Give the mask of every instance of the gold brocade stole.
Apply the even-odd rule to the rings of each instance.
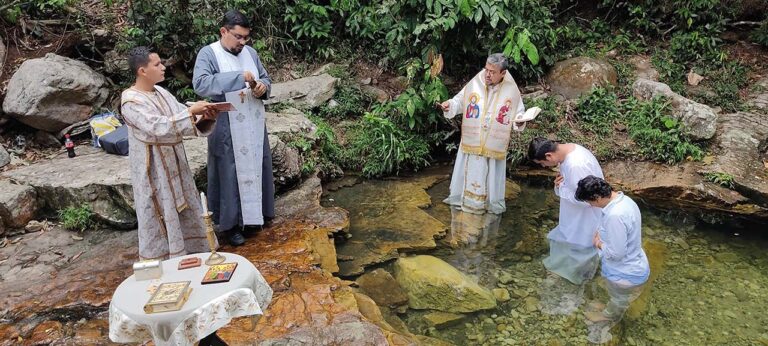
[[[520,101],[520,95],[516,84],[507,71],[497,90],[489,95],[491,89],[484,83],[483,76],[484,71],[480,71],[465,87],[465,98],[463,106],[462,127],[462,139],[461,150],[466,153],[501,160],[505,159],[512,129],[512,121]]]

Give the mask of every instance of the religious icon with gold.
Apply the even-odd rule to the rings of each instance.
[[[208,270],[205,274],[201,284],[208,284],[224,282],[228,282],[231,278],[237,266],[237,262],[233,262],[229,263],[224,263],[210,266]]]

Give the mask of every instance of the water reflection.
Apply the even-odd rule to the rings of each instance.
[[[651,277],[639,298],[633,302],[620,323],[610,331],[613,345],[647,346],[654,345],[768,345],[768,269],[768,244],[764,226],[748,238],[744,231],[726,226],[708,226],[695,223],[684,215],[655,212],[648,205],[640,207],[643,212],[643,247],[651,265]],[[461,324],[429,329],[419,328],[424,311],[410,310],[400,316],[413,333],[424,334],[452,342],[457,345],[586,345],[591,327],[601,338],[604,328],[585,321],[585,313],[602,310],[609,297],[607,290],[595,279],[584,290],[582,300],[573,313],[566,315],[551,315],[542,310],[547,289],[543,288],[547,275],[541,262],[548,252],[546,235],[557,223],[557,202],[548,186],[523,185],[518,197],[507,202],[508,211],[500,217],[493,215],[472,215],[454,211],[440,201],[448,194],[448,181],[426,190],[433,204],[423,211],[450,228],[435,250],[420,251],[443,259],[465,273],[476,277],[480,284],[488,288],[502,288],[509,292],[511,299],[500,304],[497,309],[468,315]],[[369,186],[364,183],[332,195],[336,205],[353,210],[376,195],[365,195]],[[382,192],[378,194],[377,202],[390,205],[393,197]],[[352,228],[359,225],[355,218],[370,215],[351,213]],[[405,195],[422,194],[409,186]],[[403,214],[381,216],[403,220]],[[381,191],[393,191],[397,186],[388,186]]]
[[[495,259],[495,251],[501,217],[500,215],[488,213],[482,214],[468,213],[456,208],[451,208],[451,223],[450,230],[444,240],[453,250],[453,254],[448,256],[444,260],[466,274],[476,279],[478,283],[486,287],[495,287],[496,281],[497,263]]]

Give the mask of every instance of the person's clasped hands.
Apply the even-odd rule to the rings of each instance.
[[[258,98],[262,96],[266,92],[267,88],[265,84],[255,78],[255,76],[249,71],[244,71],[244,77],[245,81],[250,85],[253,95]]]

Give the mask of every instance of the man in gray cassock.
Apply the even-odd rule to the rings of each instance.
[[[208,137],[208,204],[213,214],[213,220],[221,234],[225,235],[232,245],[241,245],[245,243],[244,235],[248,236],[274,217],[274,182],[271,157],[265,124],[265,111],[263,101],[269,97],[271,81],[255,50],[248,46],[250,26],[247,18],[237,10],[231,10],[224,14],[220,30],[221,39],[201,49],[198,53],[194,69],[193,84],[195,92],[202,97],[208,97],[217,102],[231,102],[237,110],[220,114],[213,133]]]

